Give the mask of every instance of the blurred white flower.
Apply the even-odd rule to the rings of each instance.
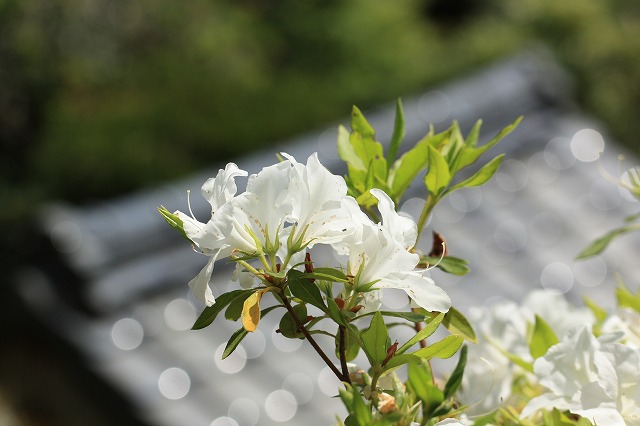
[[[611,341],[613,336],[603,335],[599,340],[594,336],[590,325],[581,325],[572,329],[559,344],[552,346],[544,356],[534,362],[534,371],[540,382],[548,391],[530,401],[522,413],[523,417],[532,417],[538,410],[556,408],[580,415],[597,424],[611,426],[640,425],[640,352],[622,344]]]
[[[619,308],[617,313],[610,316],[603,324],[601,330],[604,333],[608,333],[623,332],[623,341],[626,345],[636,349],[640,348],[640,313],[634,310],[627,308]]]

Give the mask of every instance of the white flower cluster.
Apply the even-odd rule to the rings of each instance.
[[[408,250],[416,243],[417,230],[414,220],[397,214],[393,201],[382,190],[372,189],[371,194],[379,200],[378,209],[382,217],[382,223],[375,223],[364,214],[353,197],[347,195],[347,185],[342,177],[331,174],[319,161],[316,154],[310,156],[305,164],[299,163],[291,156],[282,153],[284,160],[248,177],[246,191],[237,195],[236,177],[247,176],[247,172],[230,163],[213,178],[208,180],[202,187],[202,194],[211,206],[211,217],[205,224],[182,212],[175,212],[182,222],[185,235],[210,259],[202,270],[189,284],[196,297],[210,307],[215,301],[209,284],[215,260],[228,257],[241,256],[259,258],[267,270],[286,270],[302,263],[306,250],[317,244],[329,245],[338,254],[348,256],[348,264],[343,267],[347,275],[355,277],[355,290],[366,292],[387,288],[398,288],[403,290],[420,306],[429,311],[447,312],[451,304],[448,295],[425,274],[425,270],[416,269],[420,256]]]
[[[530,294],[521,305],[508,301],[472,311],[470,319],[480,332],[481,342],[469,348],[469,357],[463,380],[461,400],[471,408],[466,412],[471,416],[489,412],[514,402],[511,394],[518,379],[543,388],[543,393],[528,401],[521,414],[523,418],[537,418],[541,410],[557,409],[579,415],[598,425],[640,425],[640,350],[637,344],[640,339],[640,314],[635,311],[623,309],[608,318],[601,327],[599,338],[592,333],[596,320],[589,309],[572,307],[561,295],[545,291],[535,291]],[[532,324],[535,315],[542,317],[560,339],[558,344],[551,346],[544,355],[534,360],[527,344],[528,324]],[[509,360],[507,354],[512,354],[526,362],[533,363],[533,373],[529,373]]]

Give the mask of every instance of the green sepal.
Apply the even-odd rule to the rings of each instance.
[[[164,206],[160,206],[157,210],[171,227],[177,230],[182,236],[184,238],[188,241],[193,244],[192,240],[187,236],[184,230],[184,225],[183,221],[179,217],[179,216],[168,211]]]

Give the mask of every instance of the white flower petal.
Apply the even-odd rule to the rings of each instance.
[[[203,196],[211,205],[212,209],[212,213],[219,209],[224,204],[231,200],[235,195],[237,191],[237,187],[235,182],[235,178],[241,176],[247,176],[247,172],[238,168],[236,164],[232,163],[228,163],[223,171],[221,168],[215,178],[211,178],[206,181],[201,188],[201,192]]]
[[[394,240],[400,243],[403,247],[407,249],[411,248],[415,245],[417,237],[417,224],[409,217],[403,216],[397,213],[395,207],[394,203],[388,195],[384,191],[374,188],[369,191],[374,197],[378,199],[378,209],[382,217],[382,225],[387,229]]]
[[[189,282],[189,285],[195,297],[202,301],[207,306],[211,306],[215,303],[215,299],[211,290],[208,284],[211,278],[212,272],[214,267],[215,257],[211,256],[205,266],[196,277]]]
[[[451,300],[445,291],[439,287],[429,278],[416,273],[393,273],[388,275],[375,285],[376,288],[395,288],[404,290],[418,305],[428,311],[447,312],[451,306]]]

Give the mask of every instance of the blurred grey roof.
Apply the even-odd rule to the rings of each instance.
[[[49,206],[43,215],[42,227],[77,278],[77,303],[98,314],[88,315],[61,296],[61,285],[37,264],[23,272],[18,288],[25,300],[47,321],[50,327],[88,357],[97,373],[136,405],[141,417],[151,425],[224,425],[331,424],[343,411],[334,395],[337,383],[314,352],[301,341],[286,340],[276,333],[277,316],[264,318],[257,332],[248,336],[234,355],[221,362],[220,354],[230,334],[240,326],[221,319],[203,331],[188,331],[200,308],[189,294],[186,284],[205,263],[157,214],[156,207],[163,204],[171,210],[186,208],[186,189],[199,194],[199,187],[223,165],[217,163],[212,169],[186,179],[82,209],[66,205]],[[607,144],[599,164],[611,171],[617,170],[620,148],[610,142],[605,130],[594,120],[579,113],[571,104],[571,81],[548,57],[529,51],[461,80],[403,100],[407,127],[407,146],[425,134],[431,121],[440,130],[456,118],[465,133],[479,117],[483,119],[482,137],[486,140],[521,115],[526,116],[517,130],[497,146],[499,152],[507,151],[507,159],[493,180],[481,188],[461,190],[444,199],[427,227],[445,235],[451,254],[469,260],[472,272],[460,278],[433,270],[432,276],[451,296],[454,305],[463,311],[502,298],[520,300],[526,292],[538,288],[559,289],[575,302],[586,292],[602,303],[613,305],[613,271],[631,277],[640,245],[637,235],[620,239],[601,257],[574,263],[574,256],[591,240],[617,225],[637,207],[615,185],[605,180],[587,151],[581,151],[580,136],[593,139],[601,135]],[[301,160],[316,150],[325,166],[337,173],[344,171],[334,151],[338,122],[330,126],[237,160],[238,165],[252,173],[273,162],[276,151],[286,151]],[[364,112],[383,142],[388,140],[393,125],[394,105]],[[421,197],[420,186],[412,188],[401,210],[416,215]],[[216,295],[227,288],[229,269],[217,264],[213,279]],[[198,195],[191,197],[196,216],[207,211]],[[391,294],[384,301],[393,308],[406,301]],[[430,247],[430,236],[427,231],[422,246]],[[330,340],[321,341],[332,353]]]

